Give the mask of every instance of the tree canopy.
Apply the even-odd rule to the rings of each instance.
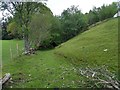
[[[4,23],[3,27],[4,27],[3,35],[6,37],[10,35],[13,37],[11,38],[17,38],[22,39],[22,37],[24,41],[25,51],[30,51],[28,50],[32,47],[37,48],[47,48],[54,47],[58,45],[63,42],[64,42],[83,32],[87,30],[89,26],[96,23],[97,22],[102,21],[109,18],[112,18],[117,11],[118,11],[117,6],[117,2],[113,2],[112,4],[108,5],[102,5],[102,6],[97,8],[95,7],[87,13],[83,14],[78,8],[78,7],[73,5],[62,12],[60,16],[53,16],[53,14],[49,8],[43,3],[39,2],[10,2],[8,3],[2,3],[1,8],[1,10],[5,10],[7,9],[13,16],[9,19],[7,21],[6,26]]]

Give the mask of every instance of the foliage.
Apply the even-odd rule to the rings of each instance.
[[[68,10],[63,11],[62,16],[61,14],[61,19],[63,34],[62,32],[63,36],[62,34],[63,37],[64,42],[65,41],[77,35],[81,32],[87,28],[87,23],[84,16],[81,12],[82,11],[79,11],[77,7],[73,6],[72,7],[67,9]]]
[[[13,36],[9,35],[9,32],[7,32],[7,22],[2,22],[1,27],[1,35],[2,35],[1,39],[4,40],[9,40],[13,38]]]
[[[101,24],[97,25],[96,26],[91,28],[87,31],[86,31],[81,34],[80,34],[72,39],[56,47],[56,54],[58,54],[60,56],[67,58],[68,62],[69,62],[76,66],[80,67],[84,67],[89,65],[90,67],[94,67],[104,65],[108,66],[108,67],[110,71],[115,71],[117,74],[118,68],[117,69],[118,63],[118,37],[118,18],[114,19],[112,19],[108,21],[104,22],[101,22]],[[107,49],[107,51],[103,51],[106,49]]]
[[[61,25],[59,20],[58,17],[53,17],[53,15],[49,12],[50,13],[42,14],[38,14],[34,15],[30,25],[30,35],[34,36],[35,37],[30,37],[31,44],[33,44],[32,46],[35,48],[40,49],[45,48],[43,49],[48,48],[52,48],[56,46],[62,42],[62,40],[61,36],[60,36],[62,32],[61,31]]]
[[[111,3],[113,4],[108,5],[104,5],[100,7],[96,8],[95,6],[92,11],[91,9],[87,15],[88,19],[88,24],[90,25],[94,24],[99,21],[106,20],[104,19],[112,18],[115,14],[115,12],[116,14],[118,10],[117,9],[117,3],[115,2]]]
[[[8,24],[10,25],[7,26],[7,30],[10,34],[11,35],[15,38],[22,39],[22,32],[21,34],[19,25],[16,24],[16,22],[12,22]]]
[[[59,19],[56,15],[56,17],[53,17],[51,23],[50,32],[50,36],[48,40],[50,42],[46,44],[48,45],[45,47],[52,48],[58,45],[62,42],[62,38],[61,34],[62,34],[61,24]]]
[[[52,14],[50,12],[45,14],[42,14],[38,13],[40,14],[35,14],[33,17],[29,26],[30,30],[30,34],[29,39],[31,43],[31,45],[35,48],[39,48],[40,46],[44,46],[43,42],[50,37],[50,30],[49,30],[51,26],[51,20],[53,16],[49,14]]]
[[[59,46],[52,50],[38,51],[37,50],[36,54],[27,56],[23,55],[17,56],[16,45],[17,43],[19,46],[19,50],[21,51],[23,47],[23,43],[22,40],[6,40],[0,41],[1,44],[2,42],[2,58],[3,62],[2,67],[3,67],[2,74],[3,75],[8,72],[12,75],[12,79],[13,83],[8,84],[8,88],[12,87],[15,88],[85,88],[90,85],[94,85],[94,83],[90,81],[82,76],[78,73],[76,67],[79,68],[84,68],[84,70],[86,66],[90,66],[92,68],[100,67],[104,65],[108,67],[106,68],[115,75],[119,76],[117,70],[118,72],[118,39],[117,41],[118,34],[118,30],[117,26],[118,21],[116,17],[116,19],[112,19],[106,22],[102,22],[100,25],[93,27],[89,30],[84,32],[76,37],[64,43],[63,43],[60,48]],[[10,57],[10,53],[9,51],[11,45],[12,52],[15,58],[14,57],[11,61]],[[107,49],[109,50],[105,52],[104,49],[108,48]]]
[[[28,35],[29,37],[29,29],[28,25],[30,24],[32,15],[35,13],[42,12],[44,8],[45,9],[48,9],[43,3],[39,2],[4,2],[4,4],[2,4],[3,6],[6,5],[4,8],[5,11],[6,9],[13,15],[15,19],[14,19],[15,21],[19,26],[23,35],[24,40],[25,44],[24,42],[25,50],[25,52],[28,52],[30,48],[30,43],[28,39],[29,39]]]
[[[26,3],[12,3],[13,7],[14,7],[13,17],[13,21],[9,23],[8,28],[8,32],[9,30],[14,37],[14,38],[18,38],[23,37],[26,44],[25,45],[26,48],[30,48],[31,46],[35,48],[49,48],[54,47],[72,38],[80,33],[81,33],[87,30],[89,26],[96,23],[112,17],[117,11],[117,3],[115,2],[109,5],[104,5],[100,7],[97,8],[95,7],[87,13],[83,14],[76,6],[72,6],[66,10],[63,11],[61,15],[62,16],[53,16],[52,12],[51,11],[48,7],[41,3],[34,3],[28,2]],[[6,4],[3,4],[3,7],[8,9],[6,6]]]

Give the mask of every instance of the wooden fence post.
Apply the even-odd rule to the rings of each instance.
[[[19,46],[17,42],[16,46],[17,50],[17,54],[19,57]]]
[[[13,58],[12,53],[11,44],[10,46],[10,52],[11,60]]]

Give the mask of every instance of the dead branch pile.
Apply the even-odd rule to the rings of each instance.
[[[21,54],[25,55],[35,54],[35,49],[34,48],[30,48],[29,51],[26,51]]]
[[[11,77],[10,73],[6,73],[4,77],[1,79],[0,80],[0,84],[3,85],[7,83],[11,78]]]
[[[102,88],[100,87],[104,88],[108,88],[120,90],[120,82],[117,78],[115,74],[114,76],[114,74],[109,72],[107,68],[103,67],[94,69],[95,68],[86,67],[88,68],[80,69],[79,68],[80,75],[81,75],[85,76],[88,80],[92,81],[92,85],[93,83],[95,84],[91,86],[94,88]]]

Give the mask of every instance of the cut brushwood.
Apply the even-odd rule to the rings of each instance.
[[[24,55],[36,54],[35,53],[36,50],[34,48],[30,48],[29,50],[22,53]]]
[[[108,71],[108,70],[104,65],[103,67],[97,68],[89,68],[91,67],[81,68],[79,69],[80,75],[82,75],[86,77],[87,79],[88,80],[94,83],[93,87],[91,84],[92,87],[96,88],[100,88],[100,86],[106,88],[111,88],[116,90],[120,90],[120,81],[118,80],[116,75]],[[86,82],[87,85],[91,83],[88,83]]]
[[[2,84],[3,85],[9,81],[11,77],[10,73],[6,73],[4,77],[1,79],[0,80],[0,81]]]

